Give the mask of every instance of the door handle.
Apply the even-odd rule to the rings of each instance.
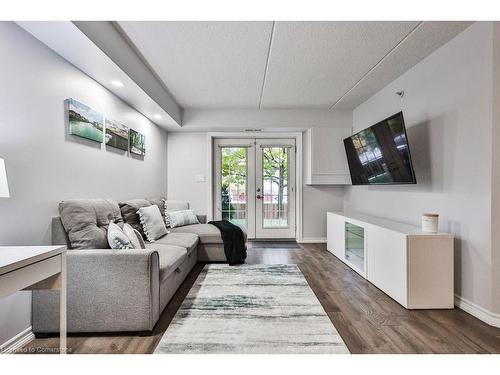
[[[262,199],[262,196],[258,194],[259,195],[256,195],[257,200],[258,199]]]

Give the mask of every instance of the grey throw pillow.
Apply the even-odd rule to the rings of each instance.
[[[134,231],[136,235],[137,236],[139,241],[140,249],[146,249],[145,243],[143,238],[141,234],[139,233],[140,232],[134,229]]]
[[[123,227],[123,231],[125,234],[129,239],[134,249],[145,249],[144,240],[143,242],[142,236],[138,231],[134,229],[131,225],[126,223]]]
[[[107,228],[110,222],[121,225],[123,221],[118,205],[115,201],[108,199],[74,199],[64,201],[59,204],[59,211],[62,223],[69,238],[72,249],[100,249],[109,248],[107,237]]]
[[[134,248],[129,238],[119,226],[112,222],[108,225],[107,236],[108,242],[111,248],[117,250],[126,249],[130,249]]]
[[[199,224],[198,218],[192,210],[182,210],[180,211],[166,211],[166,216],[168,219],[171,228],[194,224]]]
[[[145,238],[145,234],[143,233],[143,229],[137,212],[139,208],[151,206],[151,204],[148,200],[142,199],[131,199],[131,200],[120,202],[119,205],[124,222],[129,224],[136,230]]]
[[[155,204],[150,206],[141,208],[136,212],[139,216],[145,235],[149,242],[153,242],[158,239],[162,237],[168,233],[159,208]]]

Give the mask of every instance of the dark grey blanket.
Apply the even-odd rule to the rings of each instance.
[[[226,220],[220,221],[211,221],[208,223],[215,226],[220,230],[222,238],[224,245],[224,251],[229,265],[234,265],[243,263],[247,256],[244,235],[242,229],[239,227]]]

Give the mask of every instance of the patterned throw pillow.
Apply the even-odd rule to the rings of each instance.
[[[194,224],[199,224],[198,218],[192,210],[181,210],[179,211],[166,211],[166,217],[170,224],[171,228]]]
[[[144,240],[143,242],[142,236],[138,231],[133,228],[130,224],[126,223],[123,227],[123,231],[127,236],[129,239],[134,249],[145,249]]]
[[[158,239],[162,237],[168,233],[159,208],[155,204],[150,206],[140,208],[137,212],[140,218],[140,221],[143,227],[143,230],[149,242],[153,242]]]
[[[127,249],[132,249],[134,248],[129,238],[117,224],[110,222],[108,227],[107,236],[108,242],[111,248],[116,250]]]
[[[167,212],[180,211],[189,209],[189,203],[185,201],[164,200],[164,208],[163,212],[164,212],[165,223],[167,227],[167,228],[171,227],[168,215],[166,215]]]

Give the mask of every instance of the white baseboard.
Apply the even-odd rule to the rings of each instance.
[[[327,242],[327,238],[325,237],[303,237],[300,243],[325,243]]]
[[[473,316],[488,324],[495,327],[500,327],[500,314],[496,314],[460,296],[455,294],[455,305],[459,308]]]
[[[0,353],[4,354],[13,353],[35,339],[35,335],[32,331],[32,327],[30,326],[6,342],[0,345]]]

